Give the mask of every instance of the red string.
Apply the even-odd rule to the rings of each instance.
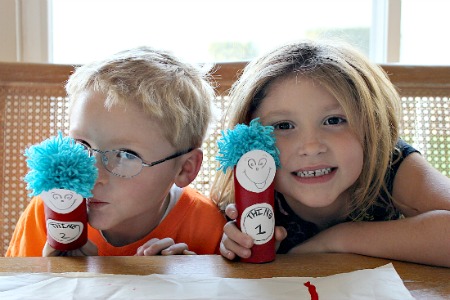
[[[309,282],[309,281],[303,284],[307,287],[311,297],[311,300],[319,300],[319,298],[318,294],[316,290],[316,287],[313,285]]]

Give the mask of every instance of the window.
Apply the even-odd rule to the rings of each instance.
[[[307,1],[281,0],[275,1],[259,0],[160,0],[156,1],[120,0],[52,0],[52,38],[53,56],[51,60],[56,63],[83,63],[133,46],[147,45],[170,50],[179,56],[194,62],[231,61],[248,60],[280,43],[303,38],[338,37],[350,42],[369,55],[370,28],[372,21],[372,0],[346,0],[342,1],[326,0]]]
[[[450,65],[450,57],[449,53],[450,43],[447,32],[449,27],[447,19],[450,11],[450,1],[432,0],[403,0],[402,3],[400,54],[400,63],[407,64],[431,64]]]
[[[0,49],[0,60],[4,61],[65,63],[78,64],[102,57],[126,48],[145,44],[168,49],[189,60],[199,62],[249,60],[254,56],[282,42],[302,38],[339,37],[357,46],[376,63],[398,62],[402,64],[450,64],[450,56],[446,54],[450,41],[446,36],[446,15],[450,8],[450,1],[436,0],[279,0],[87,0],[18,0],[14,1],[0,1],[1,40],[6,41]]]

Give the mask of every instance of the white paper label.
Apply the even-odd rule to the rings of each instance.
[[[84,225],[80,222],[62,222],[50,219],[47,219],[47,229],[48,235],[52,237],[56,241],[62,244],[68,244],[78,239],[83,231]]]
[[[264,244],[272,239],[274,233],[275,223],[274,211],[271,205],[267,203],[257,203],[246,208],[241,215],[241,222],[240,220],[241,231],[249,235],[254,239],[254,244],[259,245]]]

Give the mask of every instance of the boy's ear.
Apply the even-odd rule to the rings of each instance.
[[[174,183],[179,187],[184,187],[190,184],[197,176],[202,164],[203,158],[203,153],[201,149],[196,148],[183,156],[183,160],[181,168],[178,174],[176,175]]]

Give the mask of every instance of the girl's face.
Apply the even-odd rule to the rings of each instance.
[[[363,164],[363,151],[360,142],[349,126],[343,109],[335,98],[323,87],[318,83],[306,78],[293,76],[275,81],[269,89],[259,108],[252,117],[260,117],[263,125],[271,125],[275,127],[276,144],[280,151],[281,168],[277,172],[275,180],[276,190],[283,194],[291,208],[301,217],[307,220],[318,223],[332,222],[345,210],[349,187],[353,185],[361,173]]]
[[[99,175],[93,190],[93,198],[88,200],[89,223],[93,227],[101,230],[110,243],[117,245],[127,244],[141,238],[151,231],[160,221],[168,204],[166,196],[173,183],[177,171],[180,167],[177,159],[170,160],[152,167],[144,167],[139,175],[129,179],[116,176],[108,172],[102,164],[100,155],[96,154],[97,164]],[[163,136],[160,123],[156,122],[143,113],[137,106],[130,105],[125,109],[119,106],[114,106],[109,110],[104,107],[105,95],[98,93],[87,91],[74,103],[71,113],[70,126],[70,136],[77,140],[86,144],[95,149],[103,150],[126,150],[139,156],[144,162],[151,162],[159,160],[172,154],[177,151]]]

